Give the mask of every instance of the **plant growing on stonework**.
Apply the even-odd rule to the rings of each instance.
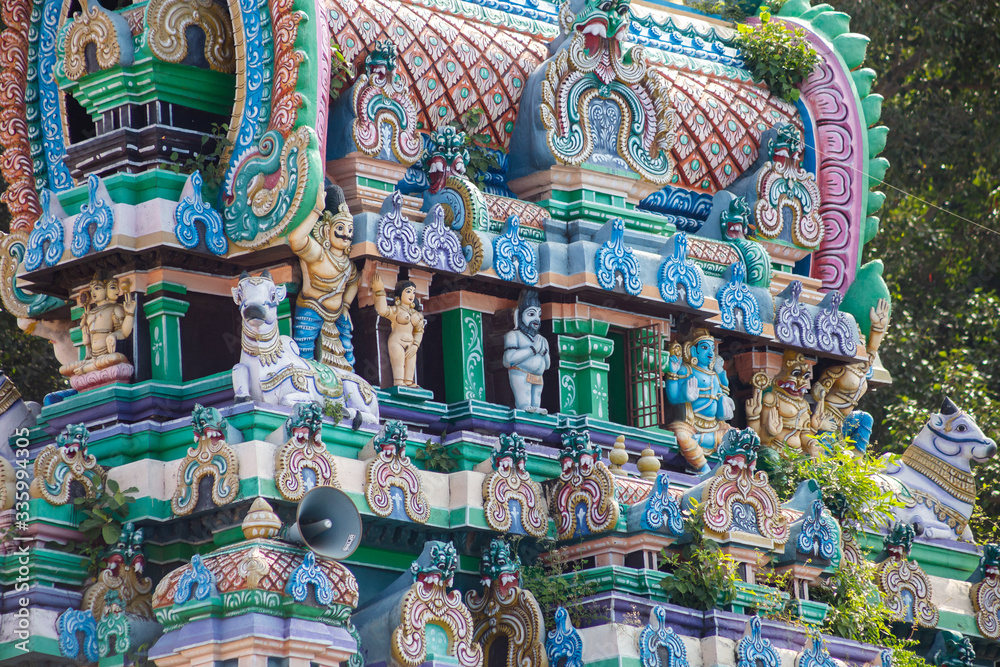
[[[445,445],[444,441],[447,431],[441,434],[440,442],[435,442],[429,438],[426,442],[424,448],[415,452],[414,457],[423,463],[426,470],[436,472],[450,473],[458,467],[459,461],[455,451],[455,445]]]
[[[892,632],[893,615],[886,607],[876,585],[877,564],[863,558],[858,564],[844,560],[833,576],[821,584],[811,587],[810,599],[828,604],[829,608],[822,631],[829,634],[861,642],[887,647],[892,650],[892,663],[894,667],[927,667],[927,663],[910,649],[918,643],[911,639],[898,637]]]
[[[457,130],[465,133],[465,143],[470,159],[466,165],[466,174],[469,179],[477,183],[482,183],[486,178],[488,172],[499,167],[499,161],[495,154],[486,148],[490,141],[490,135],[486,132],[476,132],[482,123],[485,113],[482,109],[474,106],[449,124]]]
[[[344,406],[343,402],[326,399],[323,406],[323,412],[324,416],[332,418],[334,423],[338,423],[344,418]]]
[[[705,506],[696,504],[693,509],[684,511],[684,523],[685,537],[690,539],[681,546],[680,554],[664,554],[664,562],[672,572],[659,582],[672,603],[698,610],[706,610],[732,602],[737,594],[736,560],[722,552],[717,542],[705,536],[704,518]]]
[[[725,20],[733,22],[741,22],[752,16],[756,16],[761,7],[772,12],[777,12],[785,2],[785,0],[772,0],[764,2],[757,0],[686,0],[685,6],[689,8],[706,14],[718,16]]]
[[[876,476],[885,472],[886,462],[855,451],[850,440],[824,433],[818,456],[810,456],[794,449],[786,447],[761,453],[761,467],[768,472],[769,482],[782,502],[791,498],[800,483],[812,479],[818,486],[825,504],[838,519],[845,531],[855,532],[862,526],[881,527],[892,519],[892,508],[899,505],[893,494],[879,486]]]
[[[810,47],[803,29],[799,28],[792,29],[772,20],[770,11],[761,12],[759,25],[751,26],[744,24],[737,25],[738,33],[734,41],[748,67],[756,80],[765,82],[774,94],[789,102],[796,102],[801,94],[797,86],[807,78],[820,61],[819,54]]]
[[[596,583],[584,578],[582,565],[578,562],[568,563],[555,548],[555,541],[546,539],[539,544],[549,552],[549,558],[543,562],[523,566],[521,571],[522,581],[521,586],[533,594],[543,613],[547,630],[554,629],[554,611],[559,606],[565,607],[574,626],[579,628],[601,616],[601,612],[592,607],[571,604],[573,601],[585,598],[597,592]]]
[[[336,100],[348,85],[354,79],[356,74],[352,63],[348,62],[338,44],[331,42],[332,60],[330,87],[330,94],[332,99]]]
[[[202,134],[200,148],[180,162],[180,155],[176,151],[171,153],[170,159],[173,163],[170,168],[176,173],[192,173],[199,171],[203,179],[203,188],[204,198],[210,202],[216,199],[228,165],[222,163],[221,157],[232,144],[228,137],[229,127],[228,123],[212,123],[211,128],[211,134]]]
[[[89,561],[92,574],[96,574],[100,558],[107,547],[115,544],[121,535],[122,528],[128,516],[130,506],[136,499],[129,494],[139,491],[135,486],[122,490],[116,480],[108,479],[96,487],[94,497],[78,497],[73,499],[74,508],[86,517],[77,528],[84,535],[84,540],[78,543],[70,542],[67,546],[67,550],[73,552],[77,551]]]

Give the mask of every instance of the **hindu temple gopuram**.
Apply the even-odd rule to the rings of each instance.
[[[873,418],[857,406],[867,391],[892,381],[878,354],[893,312],[880,261],[862,259],[879,226],[886,134],[862,35],[851,32],[850,16],[809,0],[737,2],[745,17],[737,23],[662,0],[96,0],[3,0],[0,42],[0,163],[12,225],[0,238],[0,299],[24,331],[49,339],[68,387],[31,403],[0,373],[0,663],[13,666],[300,667],[892,667],[904,648],[940,667],[991,667],[1000,654],[1000,546],[976,544],[969,523],[975,506],[977,466],[996,454],[996,443],[947,396],[921,397],[932,417],[901,455],[879,460],[867,453]],[[781,83],[787,68],[748,45],[778,34],[808,62],[800,81]],[[865,635],[849,614],[866,605],[881,610],[890,634]],[[875,471],[852,487],[836,481],[863,464]]]

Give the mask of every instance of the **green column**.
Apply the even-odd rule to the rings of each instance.
[[[589,414],[597,418],[606,420],[610,418],[608,407],[608,374],[609,366],[605,361],[614,351],[614,343],[608,336],[609,323],[592,320],[573,319],[569,320],[553,320],[553,329],[556,334],[559,351],[559,365],[560,411],[567,414]]]
[[[164,294],[166,292],[182,295],[186,294],[186,287],[169,283],[158,283],[147,290],[147,294],[159,291],[160,295],[147,300],[143,305],[143,311],[149,323],[152,379],[167,382],[182,383],[182,366],[180,320],[187,313],[190,303]]]
[[[485,385],[482,314],[477,311],[460,307],[442,313],[442,334],[444,355],[445,387],[445,400],[450,403],[473,399],[485,401]]]
[[[293,336],[292,316],[294,309],[294,304],[299,288],[298,283],[291,282],[285,283],[286,291],[286,298],[278,304],[278,314],[279,335]],[[319,340],[317,340],[317,354],[319,349]]]

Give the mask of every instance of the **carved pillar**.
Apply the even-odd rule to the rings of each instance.
[[[589,414],[600,419],[609,420],[608,401],[608,375],[609,365],[604,361],[612,354],[614,347],[613,341],[607,337],[610,324],[590,319],[554,319],[553,330],[557,335],[559,354],[560,411],[569,414]]]
[[[483,343],[483,321],[481,312],[467,308],[458,307],[441,313],[442,322],[443,348],[445,352],[444,374],[445,378],[445,399],[449,403],[467,400],[486,400]]]
[[[149,293],[160,293],[143,304],[143,311],[149,323],[151,374],[152,379],[165,382],[178,383],[183,382],[180,322],[191,305],[187,302],[167,295],[167,293],[183,296],[188,292],[185,286],[172,283],[162,282],[148,287]]]
[[[286,290],[286,298],[278,304],[277,311],[279,331],[280,335],[293,336],[293,320],[294,306],[299,288],[299,283],[295,282],[284,283]]]

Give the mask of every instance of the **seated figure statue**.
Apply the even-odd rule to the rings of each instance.
[[[60,374],[71,378],[121,365],[128,366],[126,376],[131,376],[132,368],[125,355],[116,351],[117,341],[126,339],[132,334],[136,303],[130,292],[131,281],[120,281],[116,278],[95,277],[80,295],[80,303],[84,310],[80,323],[83,344],[86,351],[84,359],[60,367]],[[124,303],[118,302],[124,291]]]
[[[715,339],[706,329],[695,329],[683,346],[677,342],[673,343],[665,363],[667,401],[675,407],[675,415],[668,427],[675,435],[679,449],[692,468],[703,473],[709,470],[705,454],[714,451],[722,441],[725,434],[731,428],[727,422],[733,417],[735,404],[729,395],[729,385],[721,357],[717,356]]]

